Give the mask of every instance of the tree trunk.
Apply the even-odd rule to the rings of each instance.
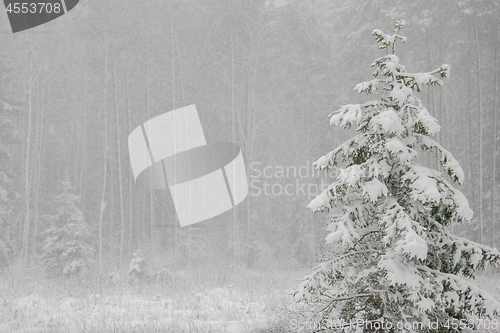
[[[133,239],[133,220],[134,222],[133,213],[133,191],[132,193],[133,185],[133,177],[132,170],[130,170],[129,175],[129,231],[128,240],[129,258],[133,251],[132,247]],[[128,69],[128,66],[126,64],[126,91],[127,113],[127,132],[130,133],[132,132],[131,124],[130,103],[129,94]]]
[[[431,35],[429,31],[427,33],[427,70],[431,70],[433,66],[432,48],[431,41]],[[435,117],[436,107],[435,98],[434,93],[435,95],[435,90],[431,90],[428,95],[428,105],[432,105],[430,112],[431,116]],[[429,166],[434,167],[434,163],[435,159],[433,154],[429,154]]]
[[[232,133],[232,141],[234,144],[236,137],[236,130],[235,107],[235,74],[234,51],[233,38],[232,34],[232,30],[230,30],[231,60],[231,107]],[[233,236],[232,234],[233,258],[235,264],[239,264],[239,246],[240,248],[238,231],[237,214],[235,207],[233,207],[232,222],[232,228]]]
[[[497,173],[496,169],[497,149],[497,130],[498,98],[498,32],[497,28],[495,38],[494,63],[494,77],[493,116],[493,131],[492,154],[492,184],[491,209],[492,213],[491,224],[491,246],[496,248],[496,225],[497,221],[496,210],[496,181]]]
[[[171,53],[171,82],[172,88],[171,86],[172,92],[172,110],[175,110],[175,71],[174,62],[175,58],[174,49],[175,51],[173,37],[174,39],[173,24],[173,19],[171,15],[170,22],[170,31]],[[174,262],[177,263],[178,259],[178,253],[179,233],[176,221],[174,221]]]
[[[82,198],[84,194],[84,182],[86,158],[86,93],[85,88],[86,82],[85,71],[83,72],[82,95],[82,132],[83,130],[82,137],[81,159],[80,172],[80,185],[79,192]]]
[[[35,183],[34,213],[33,224],[33,230],[32,245],[31,254],[36,250],[37,239],[38,233],[39,207],[40,182],[41,176],[42,163],[43,149],[43,137],[44,129],[43,125],[44,111],[44,97],[42,91],[41,85],[39,80],[38,88],[39,94],[38,102],[39,110],[37,119],[37,123],[35,139],[36,159],[36,167],[34,172],[36,172]]]
[[[105,100],[104,117],[105,130],[104,137],[105,137],[104,144],[104,152],[103,183],[103,187],[101,197],[100,217],[99,222],[99,265],[100,270],[101,274],[103,270],[103,258],[102,253],[103,237],[102,233],[103,229],[103,225],[104,211],[106,207],[105,196],[106,192],[107,180],[107,170],[108,148],[108,122],[107,117],[108,113],[107,92],[107,62],[108,58],[107,47],[107,37],[105,32],[105,70],[104,74],[105,78],[104,87],[104,102]]]
[[[481,88],[480,73],[481,65],[480,67],[479,46],[477,22],[475,20],[475,31],[476,53],[476,61],[477,89],[478,110],[479,124],[479,214],[480,236],[480,243],[483,244],[483,179],[483,137],[482,114],[482,105]]]
[[[33,83],[32,80],[32,53],[31,38],[28,41],[28,63],[29,67],[28,76],[28,117],[27,138],[26,145],[25,168],[25,207],[26,211],[22,242],[22,255],[23,259],[27,264],[28,260],[30,227],[30,165],[31,143],[31,133],[33,113],[32,102]]]
[[[149,227],[150,235],[150,252],[153,253],[154,243],[154,221],[155,217],[154,202],[153,190],[151,186],[149,186],[149,197],[150,221]],[[147,109],[147,117],[148,121],[151,117],[150,112],[150,100],[149,77],[149,30],[148,32],[146,48],[146,79]],[[152,176],[149,172],[150,184],[152,184]]]
[[[119,200],[120,202],[120,235],[119,258],[119,267],[121,268],[124,262],[125,229],[124,210],[123,195],[122,172],[121,150],[120,147],[120,127],[119,123],[118,100],[116,69],[115,59],[114,52],[112,57],[113,65],[113,70],[114,100],[116,123],[116,141],[118,169]]]

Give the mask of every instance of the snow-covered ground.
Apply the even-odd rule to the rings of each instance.
[[[0,289],[0,332],[186,332],[226,332],[231,333],[244,332],[263,333],[294,332],[292,323],[306,320],[307,308],[294,303],[291,295],[304,273],[295,271],[272,271],[201,269],[201,270],[170,272],[170,281],[131,283],[122,280],[114,284],[105,281],[43,280],[33,277],[16,278],[7,274],[2,275]],[[500,272],[491,271],[477,279],[476,283],[500,300]]]
[[[12,276],[3,276],[0,297],[0,332],[213,332],[272,332],[271,327],[287,326],[276,322],[286,320],[286,313],[295,311],[298,306],[293,303],[291,295],[303,273],[285,271],[271,272],[224,270],[197,270],[191,271],[171,272],[171,281],[153,282],[120,282],[113,284],[106,282],[94,281],[42,280],[30,277],[19,280]]]

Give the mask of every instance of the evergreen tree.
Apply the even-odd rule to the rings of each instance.
[[[147,275],[145,271],[146,266],[146,262],[142,257],[141,251],[138,251],[134,253],[129,266],[129,270],[128,272],[130,280],[133,281],[144,279],[148,276]]]
[[[12,207],[15,200],[19,198],[19,194],[14,191],[12,184],[12,175],[8,170],[7,166],[11,159],[11,155],[8,146],[18,141],[18,137],[17,133],[13,128],[11,123],[7,117],[1,114],[0,115],[0,267],[8,265],[12,258],[13,252],[12,247],[9,241],[9,236],[11,232]],[[10,106],[0,100],[0,106],[2,109],[6,109]]]
[[[320,171],[343,165],[338,178],[329,188],[312,200],[308,207],[314,212],[330,212],[332,217],[327,229],[326,242],[330,250],[310,276],[305,277],[295,294],[296,300],[309,302],[317,307],[321,320],[337,318],[344,324],[357,320],[364,323],[365,330],[374,331],[372,323],[385,324],[385,331],[404,331],[403,322],[419,331],[460,331],[478,324],[477,318],[487,317],[491,318],[500,312],[500,305],[491,295],[474,285],[470,279],[488,263],[497,265],[500,260],[499,251],[451,234],[450,225],[468,223],[474,215],[464,195],[451,184],[463,182],[464,173],[453,155],[431,138],[441,129],[436,120],[432,117],[416,95],[425,86],[443,85],[441,80],[448,77],[450,68],[447,64],[427,73],[408,73],[395,54],[396,40],[407,41],[399,32],[405,21],[397,21],[394,34],[386,34],[377,29],[372,32],[382,49],[388,49],[387,55],[376,59],[371,66],[376,68],[372,80],[358,84],[354,90],[360,93],[377,94],[379,99],[362,104],[346,105],[330,115],[330,123],[345,129],[356,125],[357,135],[318,160],[315,165]],[[426,151],[434,152],[439,159],[442,172],[417,164],[417,153]]]
[[[56,276],[63,275],[67,277],[78,273],[88,267],[94,251],[91,244],[92,238],[92,234],[88,225],[81,211],[78,207],[80,197],[72,193],[73,189],[70,183],[66,181],[61,183],[61,194],[55,198],[55,203],[58,207],[54,215],[46,216],[46,221],[51,225],[42,233],[43,241],[43,251],[42,262],[49,272]]]

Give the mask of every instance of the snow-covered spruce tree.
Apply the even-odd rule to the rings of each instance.
[[[146,266],[146,262],[142,257],[141,251],[138,251],[133,254],[133,258],[131,260],[128,273],[130,281],[135,281],[145,279],[147,278],[147,275],[145,271]]]
[[[358,134],[314,163],[320,171],[342,166],[337,180],[307,206],[314,212],[330,212],[331,220],[327,228],[326,242],[331,254],[322,259],[311,275],[305,277],[295,294],[296,300],[308,302],[316,307],[317,321],[322,324],[348,325],[355,321],[363,322],[366,331],[375,331],[374,327],[399,332],[410,326],[416,331],[452,332],[478,325],[478,318],[496,316],[500,310],[500,304],[490,295],[470,282],[476,271],[484,268],[487,263],[497,265],[500,260],[499,251],[451,234],[450,226],[455,223],[468,223],[473,214],[464,195],[452,186],[452,182],[462,183],[464,176],[462,169],[452,155],[431,138],[441,129],[416,95],[426,85],[442,85],[442,80],[448,76],[450,67],[446,64],[429,73],[408,73],[395,54],[396,40],[407,41],[398,34],[405,21],[397,21],[394,34],[386,34],[379,30],[372,31],[381,49],[388,49],[387,55],[375,60],[371,66],[376,68],[372,80],[358,84],[354,91],[380,96],[377,100],[362,104],[346,105],[330,115],[330,123],[345,129],[355,125]],[[436,153],[443,173],[418,164],[415,159],[419,151]]]
[[[55,198],[56,214],[44,217],[49,224],[47,229],[42,233],[43,241],[43,249],[42,262],[51,274],[58,276],[63,275],[67,277],[78,273],[87,268],[93,256],[92,235],[90,228],[78,206],[81,198],[73,193],[73,189],[70,183],[66,181],[61,183],[61,194]]]

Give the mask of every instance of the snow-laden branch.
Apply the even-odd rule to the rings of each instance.
[[[380,49],[384,49],[394,45],[397,39],[400,39],[403,43],[407,42],[407,38],[398,34],[387,34],[378,29],[374,29],[372,33],[376,38],[377,42],[378,42],[382,45],[379,46]]]
[[[431,138],[427,136],[416,133],[413,134],[419,141],[423,149],[430,149],[435,148],[438,152],[438,156],[440,159],[440,163],[442,167],[453,180],[460,184],[463,184],[464,178],[464,173],[458,162],[448,150],[447,150]]]
[[[345,142],[336,149],[321,157],[315,162],[312,164],[319,170],[329,170],[333,167],[338,166],[337,158],[337,154],[342,153],[343,158],[347,157],[349,153],[353,146],[360,146],[364,144],[365,136],[361,134]]]
[[[385,102],[377,101],[371,101],[361,104],[348,104],[341,107],[340,109],[329,114],[330,120],[330,125],[338,125],[342,128],[349,128],[355,124],[360,125],[363,118],[363,109],[378,109],[387,106]]]
[[[483,251],[490,256],[497,257],[497,260],[500,261],[500,252],[495,248],[491,248],[482,244],[451,234],[449,234],[449,237],[455,242],[461,245],[482,250]]]
[[[461,308],[465,308],[469,307],[475,310],[475,315],[485,315],[489,317],[492,317],[500,313],[500,303],[488,292],[481,289],[467,280],[453,274],[446,273],[421,265],[416,265],[416,269],[433,275],[437,281],[448,285],[451,290],[447,291],[443,295],[444,300],[451,306],[453,306],[455,311],[459,312]],[[481,313],[477,308],[479,304],[484,313]]]

